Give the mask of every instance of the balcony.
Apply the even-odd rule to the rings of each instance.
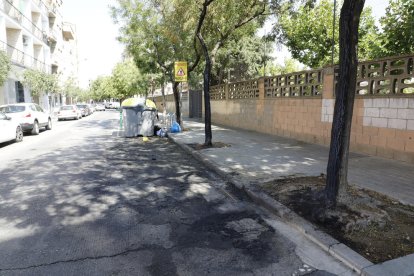
[[[35,69],[41,71],[45,73],[50,73],[50,66],[43,62],[29,55],[18,49],[13,47],[2,41],[0,41],[0,50],[2,50],[6,52],[12,63],[16,65],[21,67]]]
[[[42,0],[33,0],[33,1],[37,7],[39,7],[42,11],[45,7],[46,9],[46,6],[43,2]]]
[[[74,33],[73,26],[69,24],[65,23],[64,24],[62,29],[62,33],[65,40],[73,40],[74,38]]]
[[[30,32],[37,38],[43,41],[43,37],[42,30],[35,25],[34,23],[15,7],[12,3],[7,0],[5,1],[4,2],[4,12],[11,18],[18,22],[21,25],[18,27],[22,28],[22,26],[31,26],[31,30],[27,30]]]
[[[6,0],[5,2],[4,0],[4,11],[7,15],[21,24],[22,24],[22,20],[24,16],[23,15],[17,8],[12,5],[12,3]]]

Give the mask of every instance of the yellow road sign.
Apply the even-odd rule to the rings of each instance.
[[[187,62],[183,61],[176,61],[174,65],[175,77],[175,81],[178,82],[187,82]]]

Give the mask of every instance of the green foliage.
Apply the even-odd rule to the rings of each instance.
[[[69,77],[63,84],[62,89],[62,93],[65,95],[69,97],[73,97],[77,94],[78,90],[78,87],[74,78],[73,77]]]
[[[261,38],[255,35],[248,35],[242,37],[237,41],[232,40],[225,44],[224,47],[219,50],[216,57],[216,63],[213,68],[212,73],[212,84],[221,83],[225,80],[229,82],[228,77],[230,72],[230,81],[236,81],[255,78],[263,75],[263,71],[264,63],[271,63],[272,58],[270,54],[273,50],[272,44]]]
[[[274,34],[279,42],[287,46],[291,53],[293,58],[312,68],[321,67],[331,63],[333,27],[333,2],[328,0],[323,0],[313,5],[300,5],[296,10],[292,8],[292,4],[285,4],[283,7],[274,30]],[[359,35],[360,45],[358,55],[358,59],[371,59],[381,55],[381,43],[379,37],[379,32],[375,24],[371,9],[366,8],[361,17]],[[339,12],[336,13],[335,36],[335,47],[334,62],[337,63],[339,56],[338,46],[339,36]],[[342,6],[338,3],[338,7]]]
[[[93,100],[98,101],[102,101],[107,99],[116,98],[116,92],[112,82],[112,78],[109,76],[100,76],[95,80],[91,83],[90,90],[90,96]]]
[[[130,97],[134,95],[145,95],[147,92],[147,87],[148,81],[143,77],[133,61],[125,61],[127,62],[120,63],[116,65],[112,72],[112,76],[111,80],[114,94],[113,97],[119,99],[124,99]]]
[[[194,19],[188,16],[188,12],[186,12],[186,6],[180,6],[178,0],[174,1],[166,0],[150,0],[145,2],[137,0],[132,1],[126,0],[117,0],[117,7],[112,7],[112,14],[116,22],[122,22],[120,41],[126,45],[128,52],[143,75],[150,74],[157,82],[162,83],[165,75],[172,81],[173,79],[174,61],[187,60],[190,64],[196,60],[196,53],[194,49]]]
[[[266,76],[273,76],[292,73],[302,71],[307,69],[306,66],[301,65],[297,60],[290,58],[285,58],[284,63],[282,64],[271,62],[266,66]],[[263,75],[263,68],[262,67],[259,74]]]
[[[31,91],[32,96],[38,96],[43,92],[55,92],[59,90],[58,86],[58,82],[57,75],[53,74],[47,74],[40,71],[35,70],[31,69],[27,69],[23,74],[23,83],[24,85],[29,87]]]
[[[4,51],[0,51],[0,86],[2,86],[6,80],[9,72],[11,68],[11,63],[9,58],[5,52]]]
[[[395,55],[413,53],[414,51],[414,1],[410,0],[390,0],[389,5],[386,10],[386,15],[380,19],[383,31],[382,38],[384,46],[384,55],[390,56]]]

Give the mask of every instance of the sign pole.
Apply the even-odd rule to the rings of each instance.
[[[182,114],[182,98],[183,86],[183,82],[181,82],[180,85],[180,111],[181,115],[180,113],[182,131],[183,131],[184,127],[183,119]]]
[[[181,121],[181,126],[183,130],[184,126],[183,128],[182,109],[182,97],[183,87],[182,83],[185,82],[187,82],[187,76],[188,72],[187,63],[186,61],[176,61],[174,64],[174,69],[175,81],[180,83],[179,102],[180,115]]]

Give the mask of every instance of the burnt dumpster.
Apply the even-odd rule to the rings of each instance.
[[[149,136],[154,136],[154,123],[156,116],[157,111],[152,101],[147,99],[137,98],[130,98],[123,101],[121,105],[124,128],[124,137]]]

